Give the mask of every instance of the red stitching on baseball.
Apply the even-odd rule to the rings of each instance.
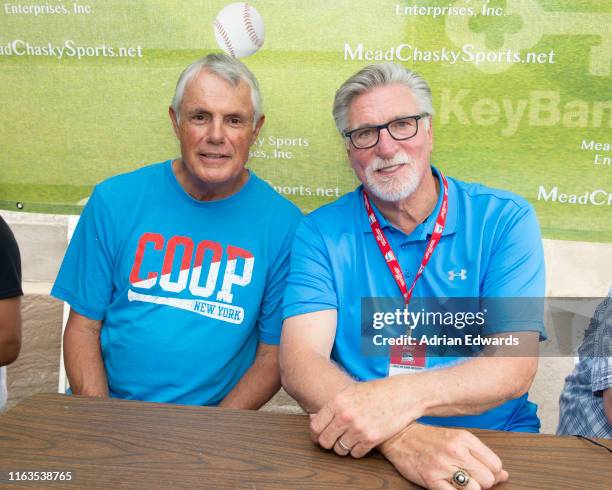
[[[251,41],[260,49],[263,44],[263,42],[259,39],[255,30],[251,22],[250,11],[250,5],[244,2],[243,14],[243,18],[248,35]]]
[[[222,25],[218,20],[215,20],[215,27],[222,38],[224,42],[227,49],[232,57],[236,57],[229,37]]]

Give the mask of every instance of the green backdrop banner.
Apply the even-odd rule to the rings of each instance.
[[[397,61],[423,74],[432,86],[436,111],[434,163],[451,176],[516,191],[535,205],[545,238],[612,242],[611,128],[612,2],[608,0],[532,0],[386,1],[340,0],[334,1],[254,0],[248,4],[212,0],[119,0],[89,1],[35,0],[0,2],[0,101],[3,111],[0,133],[0,208],[29,212],[78,213],[96,183],[109,176],[178,155],[178,147],[166,112],[179,74],[188,62],[221,48],[242,58],[260,80],[267,120],[258,142],[252,148],[250,167],[307,212],[351,190],[357,185],[330,114],[335,89],[350,75],[372,61]]]

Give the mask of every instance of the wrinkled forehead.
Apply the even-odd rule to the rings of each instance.
[[[391,120],[410,115],[415,115],[419,113],[418,107],[410,89],[406,85],[396,83],[387,85],[377,86],[353,98],[348,108],[347,117],[348,128],[354,128],[366,125],[374,125],[383,124]]]
[[[221,105],[240,106],[244,111],[253,112],[253,107],[251,99],[250,87],[244,80],[240,79],[235,83],[208,70],[203,69],[187,83],[181,105],[185,107],[193,104],[200,105],[208,103],[213,103],[217,105]]]

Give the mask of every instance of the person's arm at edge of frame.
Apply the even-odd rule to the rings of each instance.
[[[0,366],[4,366],[10,364],[16,360],[19,354],[21,347],[21,296],[9,297],[11,298],[0,299]]]
[[[609,389],[604,390],[602,395],[604,404],[604,410],[609,425],[612,426],[612,388],[607,388]]]
[[[100,333],[102,326],[102,321],[90,319],[80,314],[71,308],[64,335],[64,359],[67,376],[73,394],[98,397],[109,397],[108,383],[101,352]]]
[[[280,387],[279,361],[278,358],[278,346],[259,342],[257,349],[255,360],[239,381],[225,397],[218,406],[225,408],[257,410],[272,398],[278,391]]]

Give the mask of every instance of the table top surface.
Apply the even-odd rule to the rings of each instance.
[[[339,457],[314,445],[308,437],[308,420],[307,416],[150,403],[49,394],[33,396],[0,416],[0,487],[15,487],[8,480],[9,471],[71,471],[72,481],[55,481],[52,487],[97,488],[120,487],[176,488],[323,489],[371,489],[416,488],[402,478],[382,456],[376,453],[359,460]],[[573,488],[596,489],[610,487],[612,480],[612,455],[604,449],[578,438],[474,430],[473,432],[499,455],[510,474],[510,481],[497,487],[501,489],[548,488]],[[19,487],[43,488],[43,481],[22,483]],[[610,441],[598,440],[610,446]]]

